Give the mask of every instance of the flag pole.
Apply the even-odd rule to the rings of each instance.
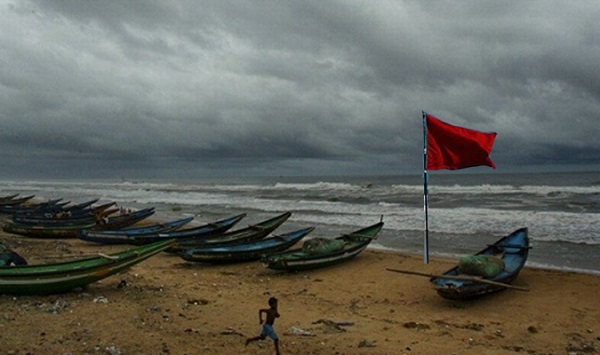
[[[428,241],[429,237],[428,224],[428,192],[427,185],[428,181],[427,166],[427,134],[426,113],[422,110],[423,130],[423,143],[424,141],[423,150],[423,170],[424,192],[424,205],[425,223],[424,246],[424,264],[428,264],[429,260],[429,252]]]

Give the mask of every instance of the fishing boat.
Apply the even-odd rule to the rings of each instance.
[[[81,230],[95,228],[96,222],[76,225],[26,225],[9,222],[3,225],[3,230],[8,233],[16,234],[27,237],[38,238],[55,238],[59,239],[68,238],[76,238]]]
[[[166,222],[155,223],[143,226],[137,227],[130,227],[117,229],[107,230],[100,230],[92,232],[89,232],[89,234],[96,234],[105,236],[109,235],[130,236],[142,235],[151,234],[174,231],[187,224],[195,218],[191,216],[179,219]]]
[[[19,196],[19,193],[14,193],[16,194],[7,195],[0,197],[0,204],[4,203],[5,202],[9,202],[18,196]]]
[[[99,206],[87,208],[79,210],[72,210],[53,212],[48,211],[37,213],[13,213],[12,218],[12,223],[23,225],[51,225],[60,226],[88,224],[95,223],[103,219],[109,218],[112,214],[117,213],[119,209],[109,208],[116,203],[112,202]]]
[[[314,230],[314,227],[309,227],[292,232],[280,235],[275,235],[262,240],[239,243],[217,244],[219,245],[189,249],[178,255],[183,259],[192,262],[215,263],[229,263],[259,260],[261,256],[266,253],[272,253],[286,250],[294,245],[307,235]]]
[[[462,273],[459,266],[454,267],[443,273],[442,275],[430,278],[430,280],[437,292],[441,297],[454,300],[459,299],[473,299],[491,293],[500,291],[510,287],[512,282],[516,279],[527,260],[530,247],[529,248],[528,228],[521,228],[509,235],[502,238],[474,255],[480,255],[489,256],[494,255],[498,256],[502,259],[504,267],[497,275],[488,279]]]
[[[173,246],[166,251],[174,253],[179,253],[189,249],[204,247],[211,245],[224,244],[239,243],[260,240],[266,237],[290,218],[292,212],[286,212],[272,218],[244,228],[216,235],[205,237],[183,238],[177,239]],[[178,231],[165,234],[168,236],[177,235]]]
[[[58,263],[34,265],[21,265],[6,267],[0,267],[0,294],[25,295],[36,295],[62,293],[70,291],[76,288],[83,287],[97,281],[108,277],[131,267],[166,249],[172,244],[173,240],[167,240],[111,254],[100,254],[96,256],[78,260]]]
[[[266,267],[276,270],[296,271],[319,268],[344,262],[353,258],[363,251],[377,236],[383,226],[383,222],[378,223],[361,229],[348,234],[343,235],[334,239],[328,239],[331,243],[324,243],[324,248],[313,248],[308,246],[308,240],[302,247],[286,251],[264,255],[261,260]],[[319,239],[320,243],[324,239]]]
[[[27,202],[35,197],[34,195],[27,196],[23,197],[18,197],[18,195],[13,198],[5,200],[0,204],[0,213],[5,214],[11,214],[17,211],[28,210],[38,208],[38,204],[34,204],[26,205],[26,201]]]
[[[35,197],[35,195],[31,195],[22,197],[18,197],[19,194],[14,194],[16,195],[4,196],[0,202],[1,205],[12,206],[14,206],[21,205]]]
[[[143,209],[119,215],[115,216],[106,217],[97,222],[94,228],[97,230],[111,230],[128,227],[147,218],[151,216],[155,213],[154,207],[153,207]]]
[[[90,206],[100,199],[94,199],[77,204],[72,204],[68,201],[64,202],[59,202],[55,204],[51,204],[29,212],[25,211],[24,215],[20,216],[21,218],[25,218],[29,217],[33,219],[56,218],[57,214],[61,213],[65,215],[70,214],[68,215],[79,213],[83,211],[88,210]],[[13,218],[15,217],[19,217],[19,211],[13,214]]]
[[[170,231],[164,230],[160,230],[157,225],[132,229],[132,228],[117,230],[105,230],[99,231],[93,230],[84,230],[79,233],[79,238],[86,241],[102,244],[120,244],[143,245],[162,240],[184,238],[190,238],[190,236],[205,237],[217,235],[225,232],[234,226],[246,216],[246,214],[241,214],[235,216],[198,226],[184,229],[175,229]],[[171,226],[175,222],[170,222]]]
[[[96,214],[105,210],[116,203],[112,202],[96,207],[92,206],[98,199],[91,200],[74,205],[64,205],[56,204],[51,207],[32,210],[15,211],[12,215],[14,221],[20,220],[25,221],[36,222],[36,220],[40,220],[42,222],[49,220],[69,219],[73,218],[94,217]]]
[[[25,224],[10,222],[4,224],[3,229],[6,232],[34,238],[77,238],[81,230],[121,228],[132,225],[154,214],[154,208],[148,208],[127,214],[111,217],[107,217],[100,222],[86,220],[82,223],[64,224],[57,224],[53,223],[45,224]]]

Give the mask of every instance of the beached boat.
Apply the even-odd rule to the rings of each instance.
[[[114,235],[125,236],[131,236],[151,234],[174,231],[192,221],[195,218],[192,216],[166,222],[154,223],[148,225],[137,227],[131,227],[109,230],[101,230],[88,233],[90,234],[96,234],[106,236]]]
[[[16,194],[7,195],[0,197],[0,204],[4,203],[5,202],[9,202],[16,198],[18,195],[19,197],[19,193],[14,193]]]
[[[120,210],[114,208],[110,209],[111,206],[115,205],[115,202],[111,202],[103,205],[86,208],[79,210],[71,210],[54,212],[52,211],[40,212],[12,213],[12,222],[16,224],[25,225],[61,225],[65,226],[70,225],[78,225],[95,223],[101,220],[109,217]]]
[[[31,195],[22,197],[18,197],[18,194],[14,194],[16,195],[4,196],[0,202],[1,205],[11,206],[15,206],[20,205],[34,198],[35,196],[36,195]]]
[[[98,256],[72,261],[58,263],[34,265],[21,265],[5,267],[0,267],[0,294],[27,295],[53,294],[67,292],[77,288],[82,287],[115,274],[131,267],[166,249],[172,244],[172,240],[166,240],[116,253],[108,254],[98,254]]]
[[[66,238],[76,238],[80,230],[95,228],[96,223],[91,223],[76,225],[26,225],[9,222],[3,225],[3,230],[8,233],[16,234],[28,237],[37,238],[55,238],[59,239]]]
[[[12,222],[16,224],[29,225],[76,225],[81,224],[94,223],[105,215],[101,214],[96,214],[91,210],[79,211],[72,213],[70,211],[64,212],[61,211],[57,212],[51,212],[36,214],[29,214],[16,213],[12,215]]]
[[[125,227],[132,225],[154,214],[154,208],[148,208],[127,214],[104,218],[101,223],[87,220],[81,223],[65,224],[57,224],[53,223],[43,224],[24,224],[12,222],[5,223],[3,227],[3,231],[28,237],[41,238],[77,238],[81,230],[100,229],[113,229]]]
[[[286,212],[275,217],[247,227],[213,236],[188,238],[177,239],[174,245],[166,251],[170,252],[178,253],[188,249],[203,247],[210,245],[247,242],[263,239],[289,219],[291,212]],[[166,233],[167,237],[178,233],[177,231],[173,233]]]
[[[44,217],[40,216],[13,216],[11,220],[13,223],[21,225],[57,225],[55,226],[64,225],[76,225],[96,223],[96,219],[93,215],[79,216],[63,216],[59,214],[55,214],[57,215]]]
[[[111,230],[129,227],[151,216],[155,213],[155,208],[153,207],[143,209],[127,213],[114,216],[105,217],[96,223],[95,230]]]
[[[26,220],[35,220],[37,219],[42,220],[67,218],[76,217],[94,216],[97,213],[105,210],[116,203],[112,202],[97,207],[92,206],[99,199],[95,199],[73,205],[67,204],[57,204],[32,210],[15,211],[13,214],[13,220],[19,219]]]
[[[463,274],[458,266],[455,267],[445,272],[439,277],[432,277],[430,281],[440,296],[449,299],[472,299],[487,294],[503,290],[507,288],[516,278],[527,261],[529,250],[529,241],[527,228],[522,228],[509,235],[502,238],[474,255],[483,255],[487,256],[494,255],[501,257],[504,267],[496,276],[488,279]]]
[[[35,197],[34,195],[27,196],[23,197],[18,197],[18,195],[13,198],[4,200],[0,205],[0,213],[7,214],[11,214],[16,211],[27,210],[31,208],[35,208],[38,204],[32,204],[28,205],[24,204]]]
[[[313,240],[306,241],[302,247],[282,252],[269,254],[264,255],[261,259],[266,267],[277,270],[296,271],[323,267],[347,261],[353,258],[365,249],[371,241],[375,239],[382,228],[384,223],[380,222],[373,225],[333,239],[322,239],[314,240],[321,242],[330,241],[327,243],[323,243],[323,248],[318,248],[308,247],[317,244],[315,243],[306,244]]]
[[[192,262],[215,263],[229,263],[259,260],[264,253],[272,253],[286,250],[294,245],[307,235],[314,230],[314,227],[309,227],[292,232],[280,235],[275,235],[262,240],[239,243],[220,244],[213,246],[189,249],[178,255],[183,259]]]
[[[171,239],[190,238],[190,236],[205,237],[217,235],[225,232],[241,221],[247,214],[242,214],[199,226],[183,229],[177,229],[169,231],[163,230],[158,230],[156,225],[131,229],[92,231],[93,230],[80,231],[79,238],[86,241],[102,244],[121,244],[142,245],[166,239]]]

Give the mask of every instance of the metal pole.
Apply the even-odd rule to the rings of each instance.
[[[428,190],[427,185],[428,181],[427,166],[427,134],[426,113],[422,110],[423,130],[423,143],[424,141],[423,150],[423,170],[424,192],[424,205],[425,223],[424,246],[424,263],[428,265],[429,259],[429,250],[428,241],[429,237],[428,228]]]

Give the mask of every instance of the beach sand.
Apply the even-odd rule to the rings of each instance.
[[[161,253],[124,272],[88,286],[83,290],[51,296],[0,296],[0,354],[274,354],[273,342],[269,339],[244,345],[245,339],[259,334],[258,309],[267,307],[268,297],[278,297],[281,317],[276,320],[274,328],[279,335],[282,354],[569,354],[600,353],[600,276],[526,268],[513,284],[529,286],[530,292],[507,290],[472,301],[451,301],[441,298],[432,288],[427,278],[385,271],[387,267],[429,273],[440,273],[452,266],[455,261],[433,259],[425,266],[421,256],[367,250],[350,262],[314,271],[290,274],[274,272],[257,262],[215,266],[189,263],[173,255]],[[122,250],[128,246],[100,246],[77,240],[39,240],[2,234],[1,238],[32,263],[63,260],[57,257]]]

